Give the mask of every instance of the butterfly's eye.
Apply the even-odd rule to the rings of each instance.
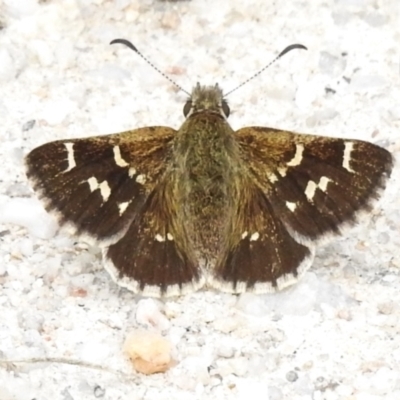
[[[183,110],[183,113],[186,118],[187,116],[191,110],[192,108],[192,102],[193,101],[189,100],[185,103]]]
[[[226,101],[224,99],[222,102],[221,108],[222,107],[223,114],[224,114],[226,118],[229,117],[230,113],[230,109]]]

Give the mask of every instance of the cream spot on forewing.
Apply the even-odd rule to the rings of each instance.
[[[248,236],[248,232],[246,230],[244,233],[243,231],[241,238],[244,239]]]
[[[89,185],[91,193],[98,189],[100,190],[100,193],[104,201],[107,201],[111,193],[111,190],[106,180],[102,182],[101,181],[100,185],[95,177],[90,177],[87,181]]]
[[[75,159],[74,156],[74,151],[73,149],[74,143],[68,142],[70,143],[64,143],[64,145],[67,151],[67,159],[68,165],[67,169],[63,171],[64,173],[69,171],[73,169],[76,165]]]
[[[129,167],[128,174],[131,179],[134,175],[136,175],[137,172],[135,168],[131,167],[130,169]]]
[[[315,182],[310,180],[307,185],[305,192],[307,199],[311,201],[313,198],[314,197],[317,186]]]
[[[332,181],[332,180],[326,177],[321,177],[318,184],[317,184],[313,181],[310,180],[307,185],[305,192],[305,194],[308,200],[312,201],[315,195],[316,190],[318,187],[321,191],[326,192],[328,184],[328,183]]]
[[[293,212],[294,212],[297,206],[296,203],[290,202],[286,202],[286,204],[287,208]]]
[[[268,180],[272,183],[274,183],[278,181],[278,177],[273,173],[271,173],[267,175]]]
[[[351,168],[350,164],[351,158],[351,154],[353,150],[354,144],[353,142],[345,142],[345,147],[344,151],[343,158],[342,166],[348,171],[352,173],[356,172]]]
[[[99,186],[100,192],[102,196],[104,201],[107,201],[111,193],[111,190],[109,186],[107,181],[105,179]]]
[[[167,238],[169,241],[173,241],[174,239],[172,234],[171,233],[167,233]]]
[[[143,185],[144,183],[145,185],[146,180],[146,176],[143,174],[141,174],[136,177],[136,182]]]
[[[115,163],[116,161],[117,166],[124,167],[128,166],[129,164],[123,159],[121,155],[120,148],[119,146],[114,146],[113,149],[114,157]]]
[[[286,165],[291,167],[299,165],[301,163],[303,156],[304,146],[301,144],[296,144],[296,152],[294,156]]]
[[[332,181],[332,180],[328,178],[323,176],[320,180],[318,186],[323,192],[326,192],[328,184],[328,183]]]
[[[98,189],[98,182],[96,178],[94,177],[92,177],[87,180],[87,181],[89,185],[90,189],[91,193],[92,192],[97,189]]]
[[[285,177],[286,175],[287,169],[285,168],[281,168],[281,167],[277,169],[277,170],[281,177]]]
[[[130,203],[130,201],[126,202],[123,202],[118,204],[119,212],[120,217],[126,210],[127,208]]]
[[[159,234],[156,234],[155,236],[155,240],[159,242],[165,242],[166,239],[164,238],[166,237]]]
[[[249,240],[252,241],[256,241],[258,240],[260,236],[258,232],[256,232],[251,235]]]

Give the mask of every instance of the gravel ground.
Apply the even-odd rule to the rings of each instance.
[[[255,73],[290,43],[303,43],[309,51],[292,51],[256,79],[229,96],[232,128],[254,125],[269,126],[299,132],[367,140],[383,146],[399,157],[400,94],[398,0],[316,0],[312,2],[197,0],[188,1],[70,0],[0,0],[0,81],[3,94],[0,99],[2,121],[0,155],[4,165],[0,170],[0,355],[0,400],[154,399],[373,400],[400,398],[400,252],[399,171],[396,165],[383,198],[372,213],[338,239],[318,249],[314,264],[298,284],[278,294],[234,296],[209,290],[160,301],[140,297],[116,285],[102,266],[99,250],[60,230],[32,193],[24,175],[23,156],[34,147],[51,140],[113,133],[143,126],[164,125],[178,128],[183,121],[182,108],[186,97],[127,48],[109,45],[110,40],[121,37],[131,40],[153,62],[187,91],[199,81],[204,84],[218,83],[227,92]],[[173,366],[164,373],[149,375],[137,374],[122,348],[127,334],[138,331],[162,335],[172,347]]]

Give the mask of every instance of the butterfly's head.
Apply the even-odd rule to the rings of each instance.
[[[230,111],[227,101],[224,98],[221,88],[217,84],[214,86],[202,86],[198,83],[193,89],[192,93],[190,97],[187,101],[184,107],[183,112],[185,117],[201,112],[212,112],[221,115],[225,118],[229,117]]]

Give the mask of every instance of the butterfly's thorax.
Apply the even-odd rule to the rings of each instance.
[[[174,144],[174,158],[176,162],[176,194],[179,198],[178,203],[184,205],[181,211],[181,217],[185,225],[195,251],[203,254],[210,258],[217,255],[223,244],[227,223],[230,219],[236,198],[235,177],[240,161],[239,154],[233,131],[222,115],[211,111],[203,111],[192,115],[185,122],[179,131]]]

